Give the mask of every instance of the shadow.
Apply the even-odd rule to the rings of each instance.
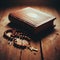
[[[17,0],[19,1],[15,0],[8,0],[10,1],[6,0],[1,0],[0,3],[0,9],[4,9],[12,7],[21,6],[41,6],[50,7],[56,9],[58,11],[60,11],[60,0]]]
[[[22,32],[22,33],[32,39],[32,40],[37,42],[43,38],[47,36],[55,31],[54,26],[50,26],[50,27],[44,30],[39,32],[36,34],[33,33],[33,29],[32,31],[28,26],[25,25],[24,27],[22,23],[22,25],[20,25],[16,23],[11,22],[7,25],[10,27],[17,30],[18,31]],[[27,28],[26,29],[26,27],[27,27]]]
[[[14,43],[13,45],[15,48],[22,49],[22,50],[26,49],[26,46],[20,46]]]

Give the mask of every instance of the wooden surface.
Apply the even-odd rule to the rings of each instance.
[[[14,7],[10,8],[12,7],[6,9],[2,9],[0,12],[0,60],[60,60],[60,15],[58,11],[57,11],[53,8],[44,7],[40,7],[36,6],[37,7],[33,6],[32,7],[40,10],[55,16],[57,18],[54,23],[55,24],[56,24],[55,30],[51,33],[47,35],[41,39],[38,40],[38,38],[36,43],[33,39],[30,43],[32,44],[30,45],[36,48],[38,48],[38,52],[36,52],[32,51],[32,53],[29,49],[25,49],[23,50],[13,46],[14,45],[9,45],[8,42],[8,40],[3,37],[3,35],[6,30],[12,28],[8,26],[9,22],[8,15],[9,13],[18,9],[24,8],[22,7],[18,6],[20,7]]]

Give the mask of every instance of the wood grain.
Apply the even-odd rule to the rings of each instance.
[[[54,31],[51,33],[47,35],[41,39],[37,40],[37,41],[36,43],[33,39],[30,43],[31,45],[32,46],[36,48],[38,48],[38,52],[36,52],[32,51],[32,52],[28,49],[26,49],[22,50],[18,48],[13,46],[14,45],[9,45],[8,42],[8,40],[3,37],[4,32],[9,29],[11,28],[8,26],[9,21],[8,18],[8,14],[12,11],[17,10],[15,9],[20,9],[24,7],[19,8],[21,7],[19,6],[20,7],[15,8],[17,7],[6,9],[5,11],[3,10],[1,11],[5,13],[3,14],[2,12],[0,15],[2,15],[2,17],[0,21],[0,60],[60,60],[60,15],[55,9],[47,7],[42,7],[38,6],[40,7],[36,6],[37,7],[33,6],[31,6],[37,9],[41,10],[45,12],[55,16],[57,18],[54,23],[55,25],[56,23],[55,31]],[[42,59],[41,52],[41,47],[42,47],[43,58],[45,59]],[[41,44],[42,44],[40,47],[40,42],[41,40]]]

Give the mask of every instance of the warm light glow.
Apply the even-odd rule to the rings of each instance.
[[[27,13],[27,16],[35,18],[39,18],[39,16],[37,14],[33,13]]]

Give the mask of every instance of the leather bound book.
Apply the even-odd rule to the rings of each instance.
[[[30,7],[26,7],[26,8],[21,9],[17,11],[13,12],[9,14],[9,20],[14,23],[18,25],[16,26],[22,27],[19,29],[25,30],[23,31],[27,31],[27,33],[32,33],[36,34],[51,27],[54,27],[54,24],[53,23],[56,18],[53,16],[47,14],[43,12],[41,12],[41,11]]]

